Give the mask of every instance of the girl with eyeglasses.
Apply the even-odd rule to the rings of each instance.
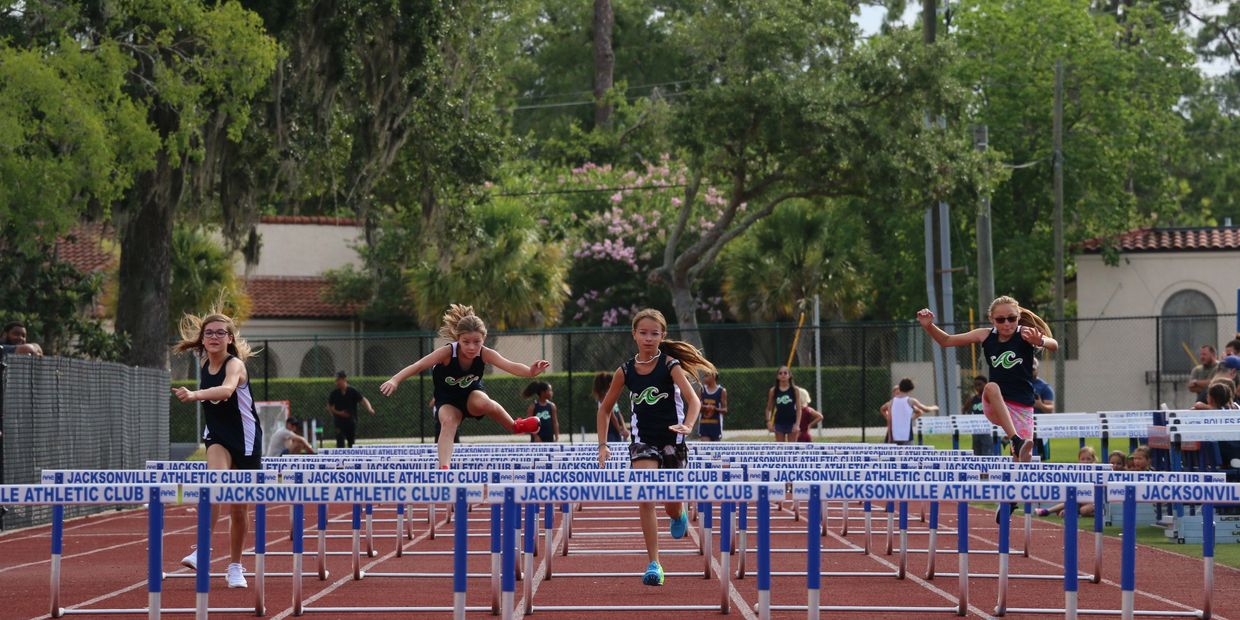
[[[174,352],[192,352],[203,362],[197,391],[182,387],[173,388],[171,393],[184,403],[200,401],[206,424],[203,436],[209,470],[258,470],[262,468],[262,430],[258,420],[244,362],[253,353],[231,318],[218,312],[212,312],[202,317],[185,314],[180,323],[181,341],[172,347]],[[235,504],[231,506],[230,559],[226,574],[228,588],[247,588],[241,559],[248,527],[248,505]],[[182,560],[182,565],[197,571],[197,553],[193,551]],[[211,524],[217,522],[221,506],[216,504],[212,506]]]
[[[934,314],[928,308],[917,312],[917,319],[925,331],[942,347],[966,346],[972,344],[981,344],[988,367],[989,380],[982,393],[983,414],[994,424],[1001,427],[1010,439],[1012,455],[1018,461],[1029,461],[1032,453],[1033,407],[1035,401],[1033,389],[1033,361],[1043,350],[1056,351],[1059,343],[1050,336],[1050,328],[1044,320],[1030,310],[1023,308],[1012,297],[1002,296],[991,302],[988,315],[994,326],[978,328],[961,334],[948,334],[934,324]]]
[[[529,417],[514,421],[504,407],[483,392],[483,376],[487,363],[513,375],[534,378],[549,368],[550,362],[541,359],[528,365],[510,361],[494,350],[483,346],[488,331],[485,324],[475,313],[471,306],[452,304],[444,315],[439,335],[450,342],[403,369],[379,387],[383,396],[391,396],[403,380],[431,368],[436,416],[440,427],[437,444],[440,469],[449,469],[455,434],[464,418],[480,419],[487,416],[512,433],[539,433],[540,424],[537,417]]]

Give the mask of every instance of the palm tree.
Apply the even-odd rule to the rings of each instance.
[[[818,205],[803,201],[782,204],[770,216],[759,222],[727,252],[724,258],[724,296],[733,315],[743,320],[759,322],[778,321],[796,321],[802,311],[808,312],[814,296],[820,297],[822,315],[826,318],[844,319],[855,318],[862,314],[873,289],[864,285],[857,266],[869,252],[862,244],[861,222],[843,208],[832,204]],[[809,354],[810,339],[803,338],[797,352],[803,358]]]
[[[449,246],[429,248],[422,259],[406,276],[406,290],[421,325],[430,328],[436,327],[445,308],[451,303],[462,303],[473,306],[480,316],[496,329],[546,326],[555,324],[569,292],[566,280],[568,266],[562,244],[544,239],[537,221],[521,205],[493,202],[477,207],[465,216],[471,221],[457,227],[467,233],[458,233]]]

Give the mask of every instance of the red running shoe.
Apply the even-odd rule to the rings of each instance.
[[[523,434],[521,433],[531,434],[539,432],[540,424],[538,417],[527,417],[515,421],[513,427],[514,434]]]

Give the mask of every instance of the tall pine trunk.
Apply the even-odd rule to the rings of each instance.
[[[612,106],[605,102],[605,97],[614,84],[614,53],[612,41],[612,35],[614,27],[614,17],[611,0],[594,0],[593,35],[594,78],[594,90],[595,105],[594,128],[599,129],[607,129],[611,127]]]
[[[131,193],[131,201],[122,231],[116,330],[130,334],[131,346],[125,362],[137,366],[162,369],[168,367],[171,252],[173,221],[181,171],[172,167],[165,152],[160,153],[157,168],[141,175]]]

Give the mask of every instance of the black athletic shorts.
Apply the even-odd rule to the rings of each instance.
[[[652,459],[658,461],[660,469],[681,469],[687,467],[687,444],[681,443],[666,445],[654,445],[637,442],[632,442],[629,446],[630,462],[646,459]]]
[[[243,450],[235,448],[223,443],[207,439],[204,443],[208,449],[212,445],[220,445],[224,447],[229,451],[232,462],[232,469],[237,470],[262,470],[261,452],[246,456]]]

